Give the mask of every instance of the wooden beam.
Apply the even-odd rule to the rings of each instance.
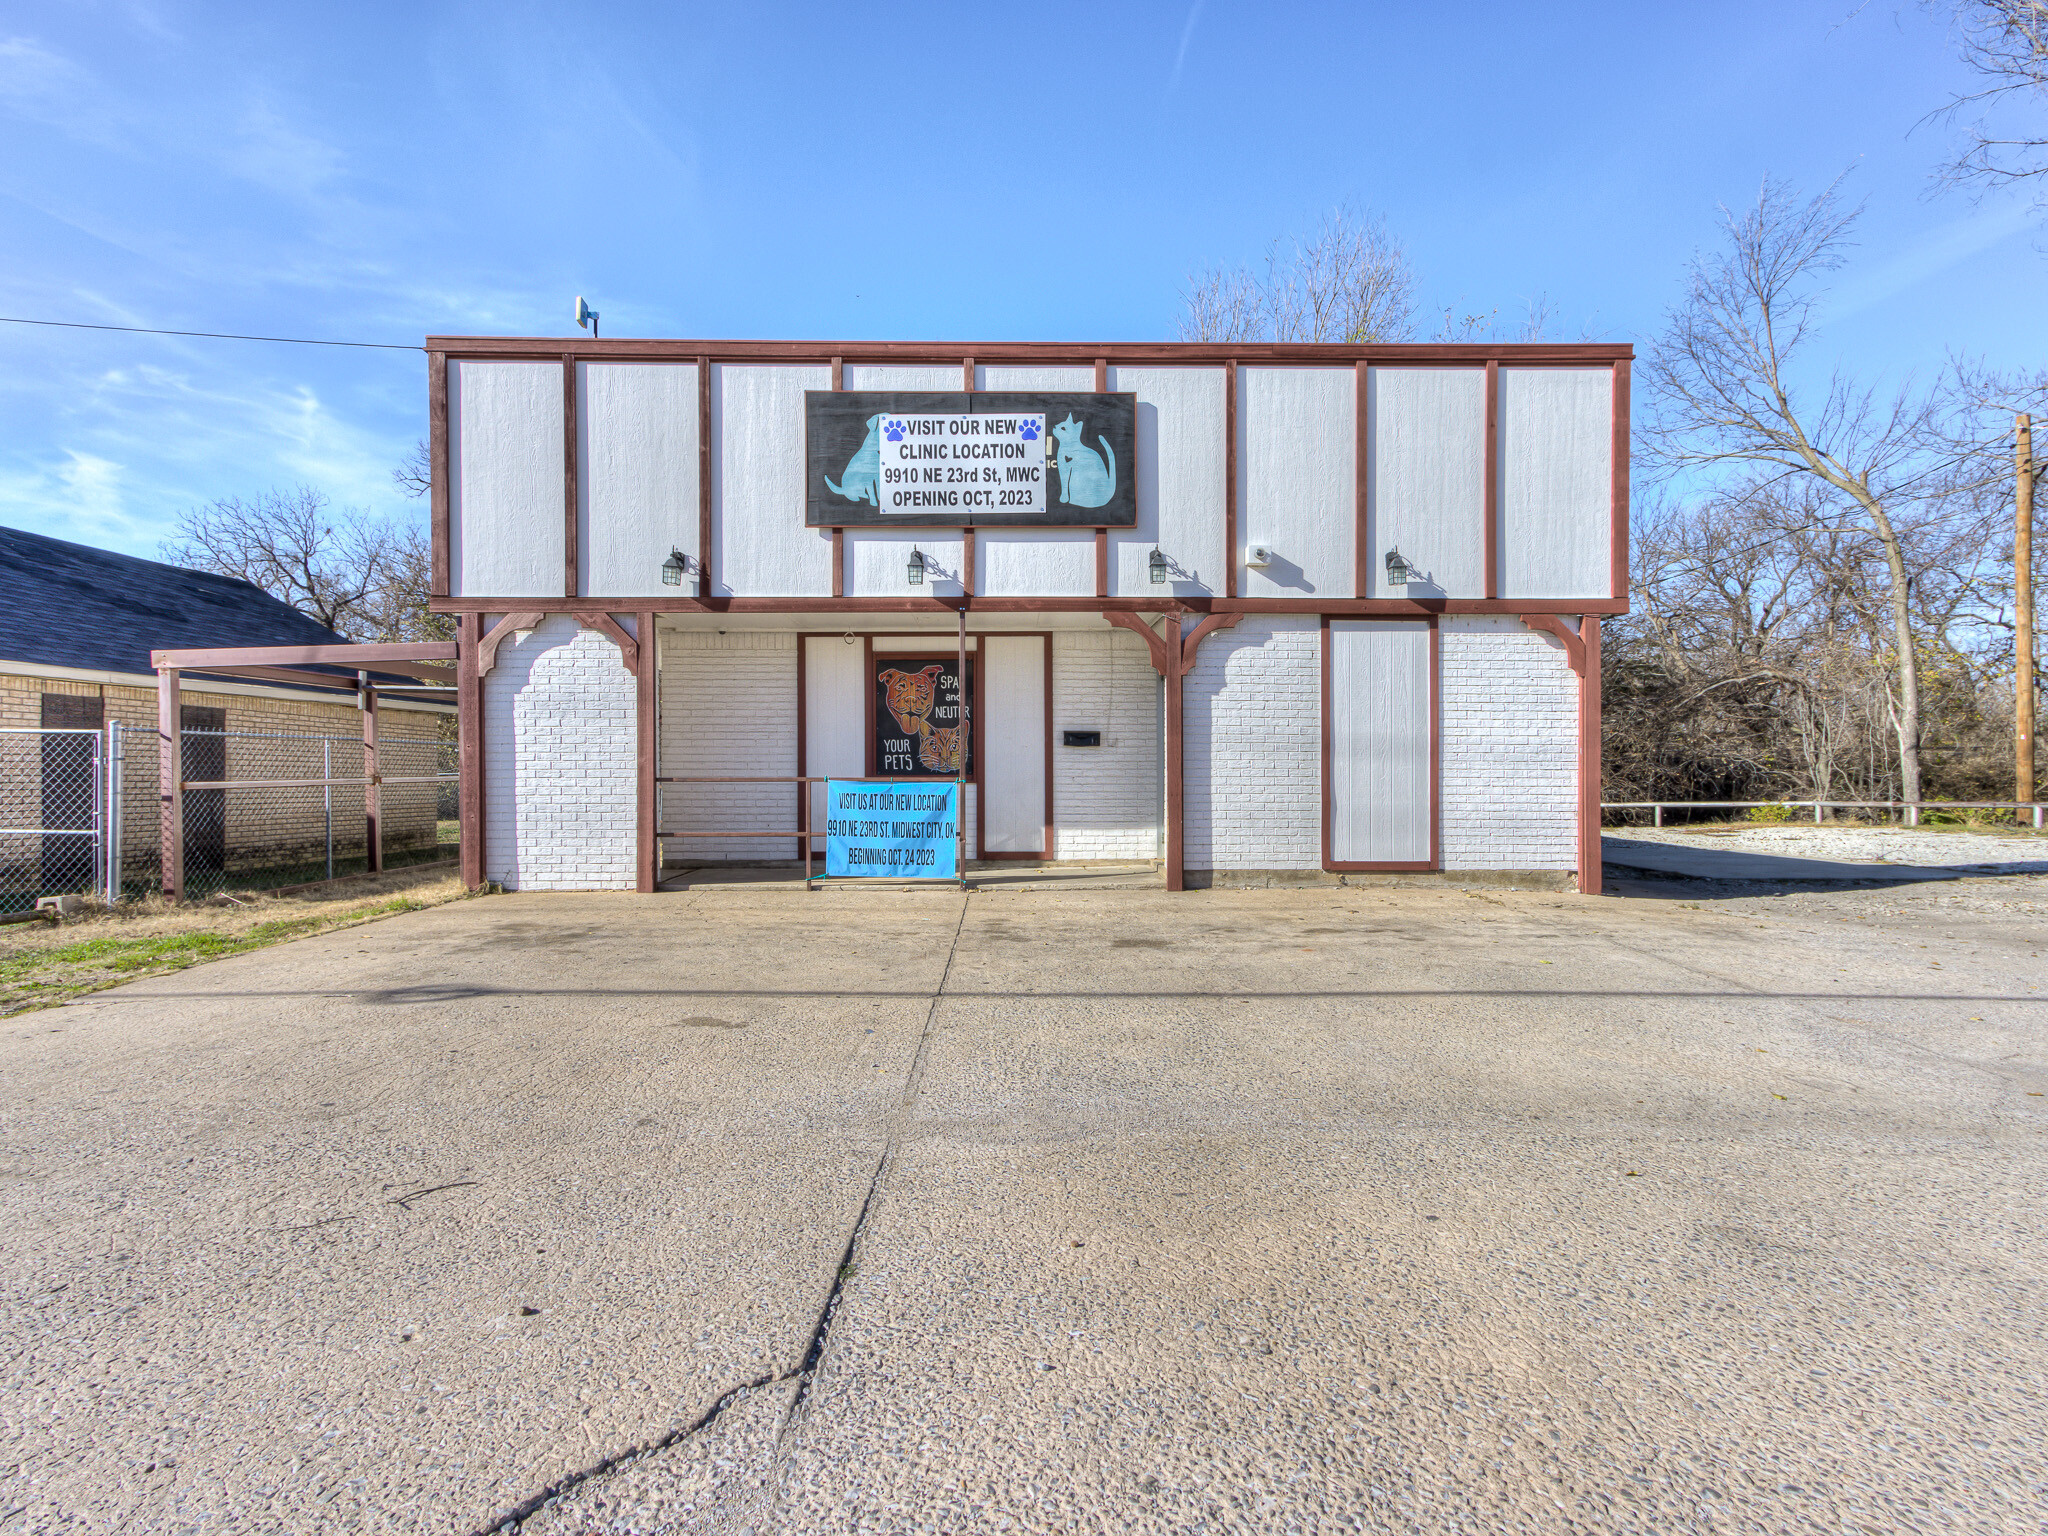
[[[660,876],[661,850],[657,818],[658,730],[658,640],[655,614],[643,611],[636,616],[637,665],[635,670],[637,742],[636,765],[636,889],[647,893],[657,889]]]
[[[608,636],[617,644],[628,673],[638,674],[638,642],[606,612],[578,609],[572,615],[583,628],[595,630]]]
[[[482,672],[478,664],[482,644],[484,615],[472,612],[461,616],[458,630],[460,649],[458,696],[458,817],[461,876],[467,888],[475,891],[484,881],[483,729]]]
[[[210,666],[333,665],[353,670],[373,668],[421,676],[421,669],[403,663],[456,661],[457,648],[454,642],[424,642],[173,650],[153,650],[150,654],[152,667],[202,671]],[[435,675],[447,669],[434,668]]]
[[[535,629],[547,615],[538,611],[510,612],[486,633],[479,631],[480,639],[476,656],[477,677],[487,676],[494,665],[496,652],[501,643],[518,631]]]
[[[1369,367],[1362,361],[1355,366],[1355,399],[1354,570],[1354,598],[1366,598],[1370,592],[1370,577],[1374,555],[1369,538]]]
[[[1184,821],[1183,672],[1177,663],[1182,651],[1181,616],[1169,613],[1164,622],[1163,650],[1177,662],[1165,670],[1166,834],[1166,889],[1171,892],[1184,891]]]
[[[1178,657],[1176,651],[1170,651],[1160,634],[1156,633],[1138,614],[1121,611],[1110,611],[1102,615],[1110,625],[1127,629],[1137,634],[1146,642],[1154,670],[1163,677],[1175,668]]]
[[[1225,363],[1225,506],[1224,597],[1234,599],[1238,594],[1237,570],[1239,539],[1237,424],[1238,408],[1238,363],[1233,358]]]
[[[578,359],[660,360],[686,363],[703,356],[720,361],[825,364],[835,355],[856,363],[955,364],[966,353],[981,363],[1086,366],[1097,356],[1112,355],[1121,363],[1215,365],[1233,359],[1249,364],[1286,363],[1347,368],[1359,361],[1422,364],[1473,364],[1496,358],[1521,366],[1581,366],[1605,364],[1634,356],[1626,343],[1265,343],[1069,342],[854,340],[752,340],[697,338],[579,340],[571,345]],[[563,338],[434,335],[424,338],[425,348],[457,358],[552,360],[563,354]]]
[[[563,432],[564,597],[573,598],[579,595],[578,484],[577,363],[573,353],[562,356]]]
[[[1626,601],[1629,588],[1631,401],[1631,364],[1627,359],[1614,364],[1611,436],[1611,597]]]
[[[435,351],[428,354],[430,516],[431,560],[430,591],[433,597],[447,596],[450,591],[450,494],[448,360],[445,352]]]
[[[1483,459],[1483,556],[1484,566],[1483,593],[1488,600],[1500,596],[1498,465],[1498,363],[1489,359],[1485,368],[1484,436]]]
[[[379,700],[376,687],[364,677],[360,690],[364,782],[363,790],[366,831],[366,869],[368,873],[380,873],[384,868],[381,838],[381,782],[378,751]]]
[[[165,898],[174,902],[182,899],[184,878],[181,697],[179,670],[174,667],[158,667],[159,780],[160,794],[160,886]]]
[[[1521,613],[1518,618],[1528,628],[1552,634],[1562,642],[1570,669],[1583,679],[1587,670],[1587,648],[1581,632],[1574,633],[1559,615],[1547,613]]]
[[[700,599],[714,596],[713,527],[712,363],[708,356],[700,355],[696,360],[698,371],[698,428],[699,521],[698,535],[699,589]]]
[[[1628,603],[1609,599],[1317,598],[1224,598],[1191,594],[1183,596],[974,597],[968,600],[969,612],[981,614],[1151,612],[1207,613],[1227,611],[1353,617],[1420,618],[1448,614],[1512,615],[1534,613],[1621,615],[1630,611]],[[727,597],[711,599],[622,595],[604,598],[586,598],[577,606],[614,611],[637,611],[646,606],[663,613],[800,615],[921,614],[951,618],[959,609],[960,597]],[[434,599],[430,610],[439,613],[502,613],[534,598],[527,597]]]
[[[1582,894],[1599,895],[1602,889],[1602,794],[1600,622],[1594,615],[1582,618],[1582,656],[1579,720],[1579,889]]]
[[[1220,629],[1236,626],[1245,616],[1239,612],[1213,613],[1201,619],[1187,635],[1183,644],[1179,667],[1180,674],[1184,676],[1190,671],[1195,663],[1199,645],[1208,635]]]

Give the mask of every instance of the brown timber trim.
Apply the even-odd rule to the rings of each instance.
[[[1616,361],[1613,368],[1611,526],[1611,596],[1618,601],[1627,601],[1629,583],[1631,403],[1631,365],[1628,359]]]
[[[1238,468],[1237,437],[1238,393],[1238,362],[1233,358],[1225,362],[1225,509],[1224,594],[1226,598],[1238,597],[1237,565],[1238,557],[1238,497],[1237,488]],[[1169,889],[1180,889],[1180,885],[1169,885]]]
[[[1521,622],[1528,628],[1548,633],[1559,639],[1565,650],[1567,662],[1573,672],[1583,680],[1587,672],[1587,649],[1582,630],[1575,633],[1558,614],[1526,612],[1519,615]]]
[[[699,546],[697,557],[700,569],[699,591],[707,599],[714,593],[713,550],[712,423],[712,364],[709,356],[700,355],[695,358],[699,376],[698,402]]]
[[[381,837],[381,777],[378,752],[379,699],[376,688],[365,675],[359,679],[359,700],[361,713],[363,794],[366,837],[366,873],[381,873],[384,867]]]
[[[841,600],[845,599],[845,556],[844,527],[834,526],[831,530],[831,555],[833,566],[832,597]]]
[[[1429,631],[1430,743],[1430,845],[1429,868],[1442,868],[1441,829],[1442,825],[1441,808],[1442,768],[1441,756],[1442,724],[1441,626],[1432,620]]]
[[[1044,764],[1045,806],[1042,845],[1046,861],[1055,858],[1056,808],[1054,790],[1055,760],[1052,737],[1054,725],[1053,691],[1054,687],[1053,649],[1054,636],[1048,631],[1043,638]]]
[[[447,596],[450,589],[450,494],[449,467],[448,360],[445,352],[436,351],[428,353],[430,516],[432,568],[430,594],[435,597]]]
[[[1138,614],[1122,610],[1103,613],[1105,620],[1113,626],[1127,629],[1137,634],[1146,642],[1151,662],[1156,672],[1163,677],[1177,664],[1177,655],[1168,651],[1164,641]]]
[[[1094,531],[1094,542],[1096,593],[1097,598],[1109,597],[1109,549],[1108,532],[1105,527],[1097,527]]]
[[[573,354],[563,354],[562,359],[563,379],[564,569],[564,597],[573,598],[579,596],[578,545],[578,500],[577,361]]]
[[[488,675],[495,663],[495,654],[501,642],[518,631],[535,629],[547,615],[538,611],[509,612],[485,634],[480,629],[476,660],[476,671],[479,679]]]
[[[1231,362],[1348,366],[1358,362],[1436,365],[1506,360],[1516,365],[1549,364],[1564,366],[1611,363],[1634,356],[1630,345],[1607,343],[1178,343],[1101,341],[1080,343],[974,342],[965,344],[978,364],[1089,365],[1096,357],[1113,356],[1123,363],[1216,364]],[[626,338],[577,341],[572,355],[584,360],[690,361],[707,357],[720,361],[822,364],[837,356],[856,363],[936,364],[960,361],[963,344],[926,341],[771,340]],[[425,348],[457,358],[543,360],[562,356],[560,337],[491,337],[438,335],[425,337]]]
[[[637,665],[636,670],[636,890],[649,893],[657,889],[661,878],[662,848],[658,832],[657,799],[659,706],[658,687],[659,648],[656,616],[649,611],[636,614]]]
[[[1322,867],[1325,872],[1424,872],[1440,869],[1440,801],[1441,767],[1439,752],[1441,699],[1439,628],[1433,616],[1428,622],[1429,756],[1429,858],[1422,860],[1339,861],[1333,858],[1332,839],[1334,804],[1331,775],[1333,744],[1332,673],[1330,638],[1330,615],[1324,615],[1320,628],[1321,660],[1321,753]]]
[[[1625,601],[1570,599],[1325,599],[1173,597],[997,597],[969,598],[969,613],[1205,613],[1214,612],[1320,614],[1347,617],[1421,618],[1446,614],[1512,614],[1536,613],[1620,615],[1629,611]],[[634,612],[648,607],[662,613],[731,614],[916,614],[952,616],[959,610],[960,598],[893,597],[849,598],[803,597],[656,598],[629,596],[582,599],[577,606]],[[537,599],[499,596],[435,599],[429,609],[436,613],[504,612]]]
[[[962,359],[962,391],[969,393],[976,392],[976,358],[970,354]]]
[[[183,899],[183,832],[182,731],[180,677],[178,668],[159,666],[157,675],[158,705],[160,816],[160,884],[163,897],[174,902]]]
[[[572,615],[581,627],[601,632],[614,641],[620,649],[622,660],[628,672],[637,675],[638,667],[638,643],[635,637],[627,632],[607,612],[578,609]]]
[[[875,776],[875,739],[874,730],[875,700],[873,695],[874,683],[874,635],[865,633],[862,637],[863,654],[861,691],[864,738],[863,773],[870,777]],[[964,806],[959,808],[962,816],[965,810]]]
[[[1107,375],[1109,366],[1107,357],[1099,356],[1094,359],[1094,392],[1103,393],[1108,391]]]
[[[1164,681],[1166,697],[1166,855],[1165,886],[1170,893],[1185,890],[1184,851],[1184,675],[1179,664],[1182,652],[1182,620],[1179,614],[1167,614],[1164,620],[1163,651],[1174,658],[1175,664],[1167,669]]]
[[[1483,534],[1484,592],[1487,599],[1497,599],[1499,595],[1498,415],[1498,363],[1489,359],[1485,368],[1484,444],[1483,455]]]
[[[814,839],[808,835],[810,786],[808,782],[807,702],[807,648],[813,638],[824,638],[799,633],[796,638],[796,674],[797,796],[797,827],[807,834],[799,839],[798,857],[807,857]]]
[[[1203,640],[1216,631],[1237,625],[1244,616],[1241,612],[1213,613],[1203,618],[1184,638],[1179,669],[1182,676],[1190,672],[1196,660],[1198,647]]]
[[[452,663],[458,658],[455,642],[350,644],[204,649],[167,649],[150,651],[151,667],[201,671],[210,666],[283,666],[334,665],[354,671],[370,666],[405,674],[440,679],[449,675],[449,667],[414,665],[420,663]],[[343,680],[343,686],[353,687],[353,677]],[[494,611],[503,611],[502,601]]]
[[[460,648],[458,695],[458,815],[461,876],[468,889],[476,889],[484,882],[483,816],[482,671],[479,666],[484,617],[480,612],[461,615],[458,628]]]
[[[1354,598],[1364,598],[1369,594],[1372,554],[1368,539],[1369,507],[1369,367],[1364,361],[1356,363],[1354,529]]]
[[[1602,890],[1601,800],[1602,796],[1600,619],[1588,614],[1581,619],[1583,664],[1581,675],[1579,723],[1579,893],[1599,896]]]
[[[963,595],[970,600],[974,597],[977,559],[976,529],[971,526],[961,528],[963,553],[961,579]],[[957,602],[952,610],[958,612]]]
[[[830,361],[831,373],[830,389],[834,392],[843,391],[844,355],[837,355],[832,357]]]

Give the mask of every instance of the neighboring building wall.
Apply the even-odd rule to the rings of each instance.
[[[1321,662],[1319,621],[1315,616],[1247,615],[1236,627],[1214,632],[1202,642],[1194,668],[1184,680],[1184,866],[1190,870],[1319,870],[1321,866]]]
[[[1442,857],[1445,870],[1568,870],[1576,867],[1579,683],[1559,642],[1507,616],[1448,616],[1440,620],[1442,758]]]
[[[1122,629],[1105,632],[1054,631],[1053,643],[1054,858],[1079,860],[1154,859],[1162,856],[1163,782],[1160,685],[1143,639]],[[1103,744],[1100,748],[1066,748],[1060,744],[1066,730],[1100,730]]]
[[[698,631],[670,631],[662,634],[660,775],[793,776],[797,774],[797,635],[787,632],[734,631],[723,635]],[[727,784],[661,785],[661,827],[717,832],[797,827],[799,811],[796,784]],[[796,838],[681,838],[664,839],[666,862],[791,860],[802,856]]]
[[[637,729],[635,682],[612,639],[559,614],[501,644],[484,683],[485,875],[511,889],[631,889],[635,886]]]
[[[157,749],[157,696],[153,688],[0,673],[0,727],[38,727],[43,693],[101,698],[104,721],[125,727],[121,832],[125,875],[130,881],[152,878],[160,859],[160,785]],[[361,715],[353,704],[182,689],[181,704],[224,709],[229,778],[301,778],[317,776],[322,762],[320,741],[276,740],[280,737],[334,737],[332,762],[336,776],[360,774]],[[226,855],[229,874],[317,857],[324,853],[327,818],[320,788],[228,790]],[[387,775],[413,777],[436,773],[440,715],[386,704],[380,709],[381,770]],[[434,845],[437,837],[436,784],[386,785],[382,796],[383,842],[387,855]],[[333,811],[337,857],[361,857],[365,838],[361,790],[335,787]],[[31,750],[5,754],[6,794],[20,804],[39,804],[39,755]]]

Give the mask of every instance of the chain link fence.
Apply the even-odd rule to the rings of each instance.
[[[359,873],[368,868],[365,750],[361,737],[187,729],[182,734],[185,895],[200,898],[226,890],[267,890]],[[161,889],[162,814],[157,732],[113,723],[102,730],[0,730],[0,912],[31,907],[38,896],[92,891],[110,899],[137,898]],[[457,852],[456,744],[435,738],[381,735],[376,747],[382,858],[385,869],[454,858]]]

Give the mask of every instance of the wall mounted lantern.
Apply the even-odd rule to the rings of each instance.
[[[701,565],[690,556],[674,548],[661,568],[662,580],[665,585],[680,586],[685,576],[695,570],[701,576]]]
[[[1151,584],[1164,584],[1168,577],[1168,562],[1159,548],[1155,547],[1149,552],[1148,569]]]
[[[1390,549],[1385,558],[1388,581],[1391,586],[1405,587],[1414,568],[1400,554],[1397,549]]]
[[[926,567],[926,558],[918,548],[914,547],[907,564],[907,582],[912,585],[923,585]]]

